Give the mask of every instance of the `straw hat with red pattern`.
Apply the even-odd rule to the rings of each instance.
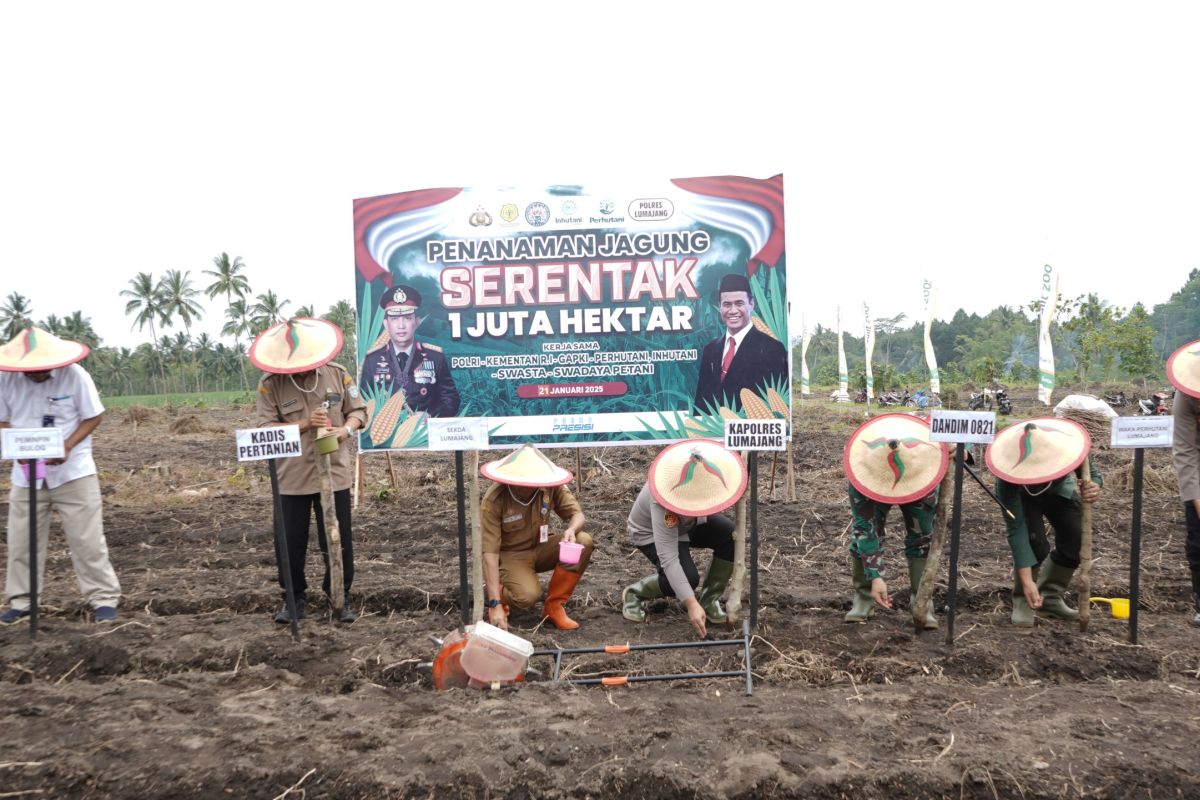
[[[31,326],[22,331],[10,341],[0,348],[0,371],[25,372],[41,372],[64,367],[84,359],[90,353],[88,345],[60,338],[40,328]]]
[[[1180,391],[1193,397],[1200,398],[1200,339],[1184,345],[1175,351],[1167,361],[1166,374],[1171,383]]]
[[[698,517],[717,513],[736,503],[744,492],[748,481],[747,469],[739,455],[724,448],[720,443],[705,439],[689,439],[669,446],[659,453],[650,466],[648,480],[652,495],[659,504],[668,510],[687,517]]]
[[[1015,423],[1001,430],[986,450],[985,458],[988,469],[993,475],[1009,483],[1025,485],[1043,484],[1065,476],[1085,461],[1091,447],[1091,439],[1084,427],[1072,420],[1054,417],[1043,417]]]
[[[843,467],[849,482],[863,494],[875,501],[892,504],[904,504],[923,498],[936,488],[946,473],[949,461],[949,451],[945,444],[931,442],[928,421],[909,414],[895,413],[881,415],[865,422],[852,433],[844,446]]]
[[[294,318],[272,326],[261,333],[252,344],[248,355],[252,364],[265,372],[277,374],[295,374],[313,370],[333,360],[342,348],[343,335],[340,329],[328,321],[310,318]]]
[[[505,457],[487,463],[481,466],[480,471],[482,475],[496,482],[518,486],[547,488],[566,484],[573,479],[573,474],[555,464],[532,445],[526,444]]]

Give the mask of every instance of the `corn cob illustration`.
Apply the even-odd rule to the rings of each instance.
[[[394,435],[391,446],[397,448],[405,447],[412,437],[425,415],[422,411],[417,413],[413,413],[399,426]]]
[[[758,331],[767,335],[774,339],[778,340],[774,333],[764,320],[757,316],[752,316],[752,322],[754,326]]]
[[[373,444],[378,445],[384,444],[393,434],[401,417],[401,413],[405,406],[406,395],[402,392],[397,392],[384,404],[370,426],[370,438]]]
[[[743,409],[748,419],[773,419],[775,416],[765,402],[757,395],[748,388],[743,388],[740,393]]]
[[[689,438],[704,438],[706,434],[703,426],[694,419],[689,418],[684,421],[684,428],[686,431]]]
[[[767,394],[767,398],[770,409],[779,417],[787,419],[790,412],[787,402],[773,389],[769,388]]]
[[[731,420],[737,420],[742,418],[736,412],[724,406],[723,406],[718,409],[718,413],[722,419]]]

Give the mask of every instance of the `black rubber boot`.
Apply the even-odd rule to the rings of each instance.
[[[1192,623],[1195,627],[1200,627],[1200,570],[1192,570],[1191,574],[1192,578],[1192,595],[1195,614]]]

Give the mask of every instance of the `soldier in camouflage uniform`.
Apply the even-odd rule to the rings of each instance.
[[[914,600],[925,568],[939,496],[938,486],[948,467],[948,451],[944,445],[929,441],[928,421],[906,414],[887,414],[867,421],[852,434],[845,447],[843,462],[848,480],[853,529],[850,545],[852,571],[855,593],[850,610],[844,618],[846,622],[865,622],[877,606],[891,610],[892,602],[885,577],[883,540],[888,513],[893,505],[899,506],[905,527],[905,554],[907,559],[911,596]],[[930,630],[938,628],[931,600],[924,612],[924,627]]]

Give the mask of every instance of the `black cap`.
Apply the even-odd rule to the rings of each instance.
[[[421,295],[417,290],[408,285],[400,284],[390,289],[386,289],[380,299],[379,304],[385,311],[385,316],[402,316],[412,314],[421,306]]]

